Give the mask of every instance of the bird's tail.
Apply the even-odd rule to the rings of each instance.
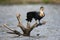
[[[26,21],[29,21],[27,18]]]
[[[31,22],[31,20],[30,19],[26,19],[26,21]]]

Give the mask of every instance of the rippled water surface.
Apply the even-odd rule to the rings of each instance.
[[[3,5],[5,6],[1,5],[0,4],[0,40],[60,40],[60,5],[53,5],[49,4],[45,5],[46,4],[42,4],[38,5]],[[20,13],[21,14],[21,18],[23,25],[27,26],[26,25],[26,19],[25,21],[26,17],[26,13],[30,11],[39,11],[39,8],[42,6],[44,6],[45,10],[44,9],[45,15],[45,17],[40,21],[44,21],[48,22],[44,25],[40,26],[36,28],[31,32],[31,36],[36,36],[36,34],[40,34],[40,37],[15,37],[15,35],[9,34],[5,32],[8,32],[9,30],[3,27],[1,27],[1,25],[2,25],[6,23],[10,28],[15,29],[21,32],[22,33],[21,29],[18,27],[17,28],[17,24],[16,13]],[[36,21],[33,20],[31,24],[31,25]]]

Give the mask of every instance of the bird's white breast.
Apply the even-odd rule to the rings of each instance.
[[[40,11],[40,16],[43,17],[44,16],[44,12],[42,11]]]

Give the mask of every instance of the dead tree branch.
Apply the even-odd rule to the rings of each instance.
[[[37,28],[38,23],[35,23],[35,25],[34,23],[30,29],[31,32],[36,26]]]
[[[21,22],[21,15],[20,14],[16,14],[17,19],[18,21],[18,25],[16,26],[20,27],[24,32],[25,28]]]
[[[30,24],[31,23],[27,22],[27,29],[30,29]]]
[[[13,29],[10,29],[7,25],[7,24],[2,25],[11,31],[13,31]]]
[[[7,33],[19,35],[19,36],[22,35],[21,33],[16,30],[10,29],[6,24],[2,25],[11,31],[13,32],[7,32]]]

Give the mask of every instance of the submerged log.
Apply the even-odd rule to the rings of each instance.
[[[18,30],[14,30],[10,29],[5,23],[4,26],[8,29],[12,31],[13,32],[7,32],[11,34],[16,34],[20,36],[21,35],[26,36],[30,36],[30,32],[36,27],[40,26],[46,23],[47,22],[44,22],[40,24],[36,23],[38,22],[34,23],[31,27],[29,22],[27,22],[27,25],[25,29],[25,26],[22,24],[21,19],[21,15],[20,14],[16,14],[17,20],[18,20],[18,24],[17,27],[18,25],[19,29],[20,27],[23,32],[23,34],[17,31]]]

